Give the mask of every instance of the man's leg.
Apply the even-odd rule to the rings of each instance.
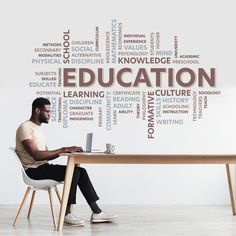
[[[109,214],[102,212],[102,211],[99,207],[96,202],[99,198],[96,193],[90,180],[87,172],[84,168],[78,167],[76,167],[74,171],[79,173],[78,180],[78,185],[81,191],[90,207],[93,213],[92,212],[91,218],[91,222],[95,223],[104,222],[109,222],[115,220],[118,216],[113,214]]]
[[[98,197],[94,188],[91,182],[87,172],[86,169],[79,167],[75,167],[73,179],[72,181],[75,181],[78,185],[82,193],[90,207],[93,212],[98,214],[99,212],[100,214],[101,210],[97,204],[96,201],[99,200],[99,197]]]

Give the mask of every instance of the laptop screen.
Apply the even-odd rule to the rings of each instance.
[[[92,143],[93,133],[87,133],[86,140],[86,152],[92,152]]]

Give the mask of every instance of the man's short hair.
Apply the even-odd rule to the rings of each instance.
[[[32,113],[36,108],[40,108],[40,109],[44,108],[45,105],[50,105],[50,101],[48,99],[41,97],[39,98],[37,98],[33,101],[32,106]]]

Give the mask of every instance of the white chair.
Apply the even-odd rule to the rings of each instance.
[[[29,208],[27,217],[29,220],[31,213],[35,195],[37,190],[44,190],[48,191],[51,209],[54,227],[56,228],[56,220],[55,213],[53,205],[52,196],[52,189],[54,189],[56,193],[60,203],[61,203],[61,198],[59,192],[57,188],[57,185],[62,183],[49,179],[39,180],[35,180],[28,177],[17,154],[15,150],[16,149],[11,147],[8,149],[10,149],[16,158],[18,163],[20,165],[22,172],[23,179],[24,183],[28,186],[16,216],[13,225],[14,226],[17,224],[21,211],[26,200],[31,190],[33,190]]]

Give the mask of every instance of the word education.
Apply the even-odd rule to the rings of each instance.
[[[194,85],[199,87],[203,87],[207,85],[211,87],[215,87],[215,68],[210,68],[208,72],[203,68],[198,68],[194,70],[186,67],[186,68],[175,69],[173,68],[148,68],[148,70],[145,68],[134,69],[136,70],[134,71],[130,68],[123,68],[119,69],[115,68],[110,68],[106,69],[102,68],[98,68],[95,70],[88,68],[63,68],[63,83],[64,87],[86,87],[94,85],[96,83],[103,87],[110,87],[116,84],[120,85],[122,87],[137,87],[143,85],[149,87],[163,87],[161,86],[173,87],[177,85],[181,87],[190,87]]]

